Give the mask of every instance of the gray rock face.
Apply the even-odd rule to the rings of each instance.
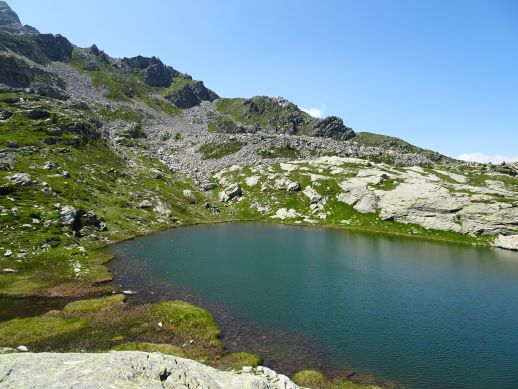
[[[205,87],[202,81],[194,81],[191,83],[187,83],[179,89],[166,96],[166,99],[173,103],[179,108],[185,109],[194,107],[199,105],[203,101],[213,101],[218,97],[216,93]]]
[[[0,83],[10,88],[19,89],[31,88],[40,95],[59,99],[66,99],[68,96],[63,89],[65,85],[63,81],[56,75],[39,68],[33,66],[26,61],[12,55],[0,54]]]
[[[145,57],[138,55],[139,56],[129,58],[125,57],[121,60],[129,66],[133,68],[144,69],[149,66],[150,60],[150,58]]]
[[[332,116],[319,120],[314,129],[312,134],[313,136],[329,138],[340,140],[346,140],[354,137],[355,135],[353,129],[345,126],[341,118],[335,116]]]
[[[72,53],[73,49],[73,45],[64,37],[58,34],[57,35],[49,34],[38,34],[33,38],[44,54],[52,61],[64,61],[71,58]]]
[[[0,55],[0,69],[3,69],[0,73],[0,83],[9,86],[17,88],[26,88],[30,86],[35,76],[35,71],[25,64],[25,62],[12,56]]]
[[[230,389],[296,389],[300,388],[288,378],[267,368],[260,367],[256,369],[247,368],[240,372],[223,372],[191,360],[155,353],[133,352],[110,352],[112,353],[72,354],[42,353],[37,354],[27,353],[12,353],[0,355],[0,382],[3,388],[9,389],[86,388],[153,388]]]
[[[12,29],[17,30],[22,27],[20,20],[17,15],[9,6],[6,2],[0,0],[0,28],[5,29]]]
[[[149,64],[144,71],[144,78],[145,82],[152,86],[161,86],[168,87],[171,83],[171,78],[173,74],[170,68],[165,65],[158,59],[153,57],[149,60]]]

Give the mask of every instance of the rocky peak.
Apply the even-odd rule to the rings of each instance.
[[[0,1],[0,32],[21,33],[27,33],[31,34],[34,33],[38,34],[38,30],[33,27],[25,25],[25,26],[22,25],[18,16],[10,7],[5,1]]]
[[[0,1],[0,27],[22,28],[21,22],[17,15],[10,7],[5,1]]]

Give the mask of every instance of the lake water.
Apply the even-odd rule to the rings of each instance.
[[[138,290],[146,290],[156,284],[167,284],[190,291],[193,295],[216,302],[255,327],[309,339],[320,347],[329,364],[389,380],[404,388],[518,388],[518,253],[474,247],[335,230],[264,224],[245,223],[212,225],[180,228],[118,244],[111,248],[111,252],[124,260],[114,262],[116,277],[137,280],[146,285],[133,285]]]

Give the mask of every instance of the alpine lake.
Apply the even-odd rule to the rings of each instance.
[[[136,291],[130,301],[180,298],[209,309],[222,329],[222,337],[229,348],[246,348],[261,355],[265,364],[289,374],[304,368],[317,368],[329,374],[358,373],[368,382],[382,382],[389,386],[410,388],[511,388],[518,384],[518,254],[508,251],[349,231],[254,223],[238,223],[195,226],[174,229],[110,246],[108,251],[117,258],[109,265],[120,287]]]

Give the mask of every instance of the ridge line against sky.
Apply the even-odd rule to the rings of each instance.
[[[321,1],[317,4],[308,0],[264,1],[257,3],[228,0],[213,2],[209,0],[187,1],[154,0],[146,3],[128,0],[73,2],[62,0],[9,0],[9,4],[25,24],[33,25],[42,32],[60,33],[79,46],[86,47],[94,43],[113,56],[155,55],[174,67],[204,81],[207,86],[226,97],[265,95],[286,97],[315,116],[336,115],[356,131],[367,131],[399,137],[411,143],[455,157],[496,161],[516,159],[518,152],[518,2],[511,0],[412,1],[408,0]]]

